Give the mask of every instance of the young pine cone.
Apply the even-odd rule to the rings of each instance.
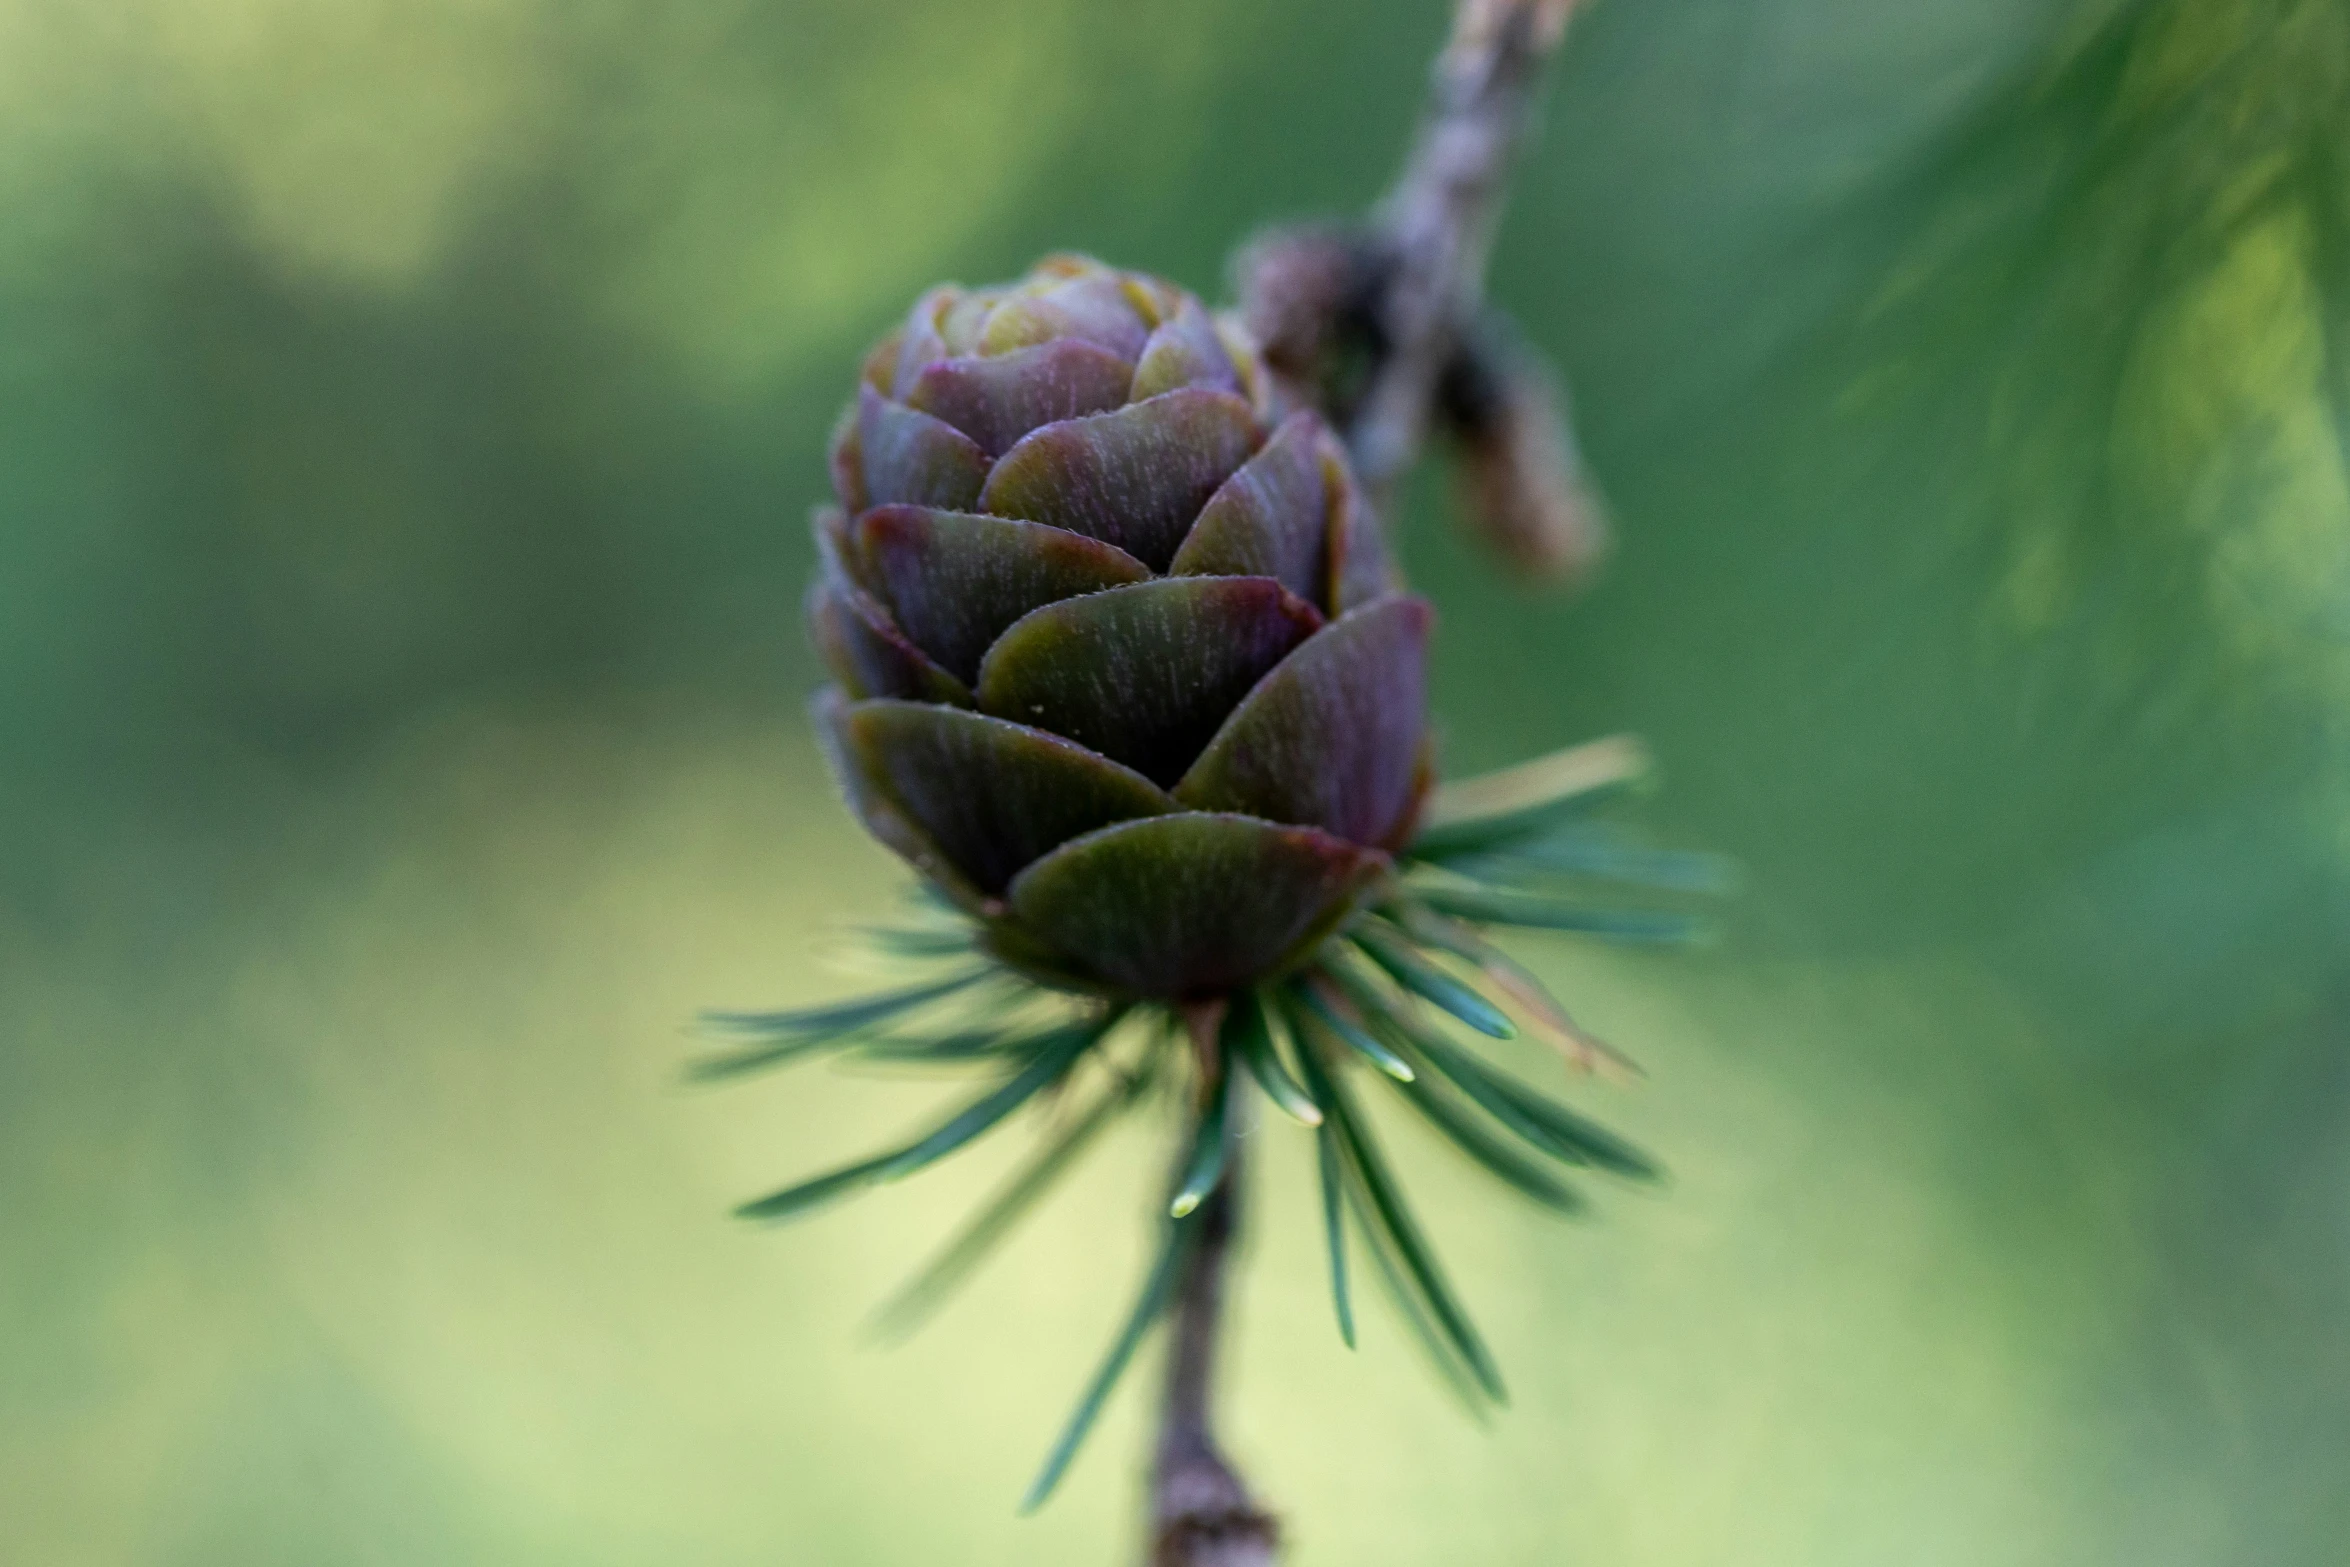
[[[1180,288],[1079,258],[1051,258],[1007,288],[933,290],[874,351],[831,451],[840,505],[816,516],[821,571],[807,605],[813,637],[836,683],[817,698],[817,723],[844,791],[867,828],[979,921],[994,955],[1034,976],[1117,997],[1180,1000],[1229,993],[1297,965],[1390,875],[1392,856],[1411,838],[1430,774],[1425,733],[1426,602],[1399,592],[1341,446],[1313,412],[1280,410],[1254,351]]]
[[[1688,888],[1698,866],[1610,838],[1591,815],[1639,781],[1645,755],[1621,737],[1580,746],[1431,793],[1425,710],[1426,603],[1398,592],[1342,448],[1313,411],[1284,409],[1257,354],[1178,288],[1081,259],[1052,259],[1004,289],[933,291],[873,353],[831,452],[840,505],[819,512],[810,628],[835,681],[816,700],[818,729],[849,801],[870,829],[970,918],[873,932],[883,951],[952,971],[811,1009],[710,1014],[708,1025],[736,1045],[697,1064],[696,1076],[728,1077],[826,1053],[1002,1069],[985,1093],[903,1144],[744,1202],[743,1217],[781,1222],[949,1157],[1049,1090],[1075,1106],[1030,1164],[891,1305],[890,1321],[918,1318],[1106,1120],[1141,1104],[1170,1073],[1189,1078],[1185,1138],[1154,1261],[1131,1313],[1028,1494],[1029,1507],[1051,1493],[1148,1327],[1164,1314],[1259,1093],[1315,1135],[1335,1317],[1353,1343],[1347,1231],[1361,1234],[1440,1371],[1471,1401],[1503,1397],[1498,1371],[1417,1227],[1348,1086],[1367,1067],[1476,1162],[1546,1208],[1575,1213],[1584,1199],[1552,1166],[1652,1177],[1646,1156],[1454,1037],[1513,1038],[1520,1019],[1585,1067],[1615,1061],[1486,930],[1499,924],[1647,942],[1685,937],[1691,922],[1672,910],[1594,908],[1590,881]]]

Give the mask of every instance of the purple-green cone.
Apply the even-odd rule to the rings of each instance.
[[[811,635],[837,683],[816,700],[817,727],[849,801],[870,830],[985,925],[994,951],[1030,974],[1130,997],[1187,998],[1227,992],[1296,965],[1388,876],[1391,853],[1411,837],[1425,788],[1425,602],[1398,592],[1341,446],[1312,412],[1280,410],[1252,350],[1186,293],[1156,279],[1057,256],[1007,288],[933,290],[874,352],[832,444],[838,504],[816,517],[821,571],[808,599]]]

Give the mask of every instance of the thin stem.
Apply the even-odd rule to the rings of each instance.
[[[1357,472],[1375,508],[1386,516],[1395,487],[1418,458],[1443,367],[1454,349],[1458,326],[1477,300],[1510,160],[1522,135],[1540,68],[1560,38],[1573,0],[1458,0],[1452,38],[1433,68],[1429,107],[1404,169],[1376,212],[1389,270],[1376,310],[1386,353],[1346,433]]]
[[[1173,1307],[1166,1392],[1154,1473],[1154,1567],[1269,1567],[1277,1555],[1278,1534],[1275,1520],[1254,1505],[1245,1484],[1220,1452],[1213,1433],[1212,1397],[1227,1265],[1236,1228],[1240,1165],[1237,1148],[1228,1158],[1224,1179],[1194,1217],[1195,1235]]]
[[[1239,1220],[1242,1118],[1225,1119],[1226,1154],[1223,1178],[1188,1221],[1194,1231],[1172,1306],[1166,1388],[1154,1468],[1152,1511],[1154,1567],[1268,1567],[1275,1559],[1278,1535],[1274,1520],[1254,1506],[1244,1483],[1223,1456],[1213,1434],[1213,1384],[1222,1320],[1226,1271]],[[1224,1060],[1219,1037],[1225,1007],[1213,1003],[1186,1009],[1185,1019],[1199,1064],[1199,1114],[1205,1115],[1237,1063]]]
[[[1360,478],[1377,513],[1388,515],[1394,490],[1424,445],[1443,369],[1459,345],[1459,324],[1474,314],[1510,157],[1522,134],[1538,70],[1556,45],[1576,0],[1457,0],[1452,35],[1432,74],[1430,106],[1401,174],[1377,211],[1378,247],[1389,266],[1373,306],[1384,354],[1344,432]],[[1277,1522],[1259,1508],[1215,1441],[1212,1397],[1228,1260],[1238,1224],[1243,1116],[1233,1115],[1224,1126],[1229,1145],[1223,1178],[1190,1219],[1195,1232],[1172,1308],[1166,1391],[1153,1476],[1153,1567],[1271,1567],[1279,1551]],[[1219,1037],[1224,1007],[1213,1003],[1184,1009],[1201,1083],[1201,1114],[1237,1064],[1224,1060]]]

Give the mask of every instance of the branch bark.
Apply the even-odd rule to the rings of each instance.
[[[1457,344],[1460,323],[1473,320],[1510,163],[1524,130],[1540,69],[1562,36],[1573,0],[1460,0],[1451,40],[1433,67],[1429,108],[1402,173],[1374,214],[1388,272],[1374,310],[1385,353],[1345,432],[1358,476],[1381,515],[1386,515],[1396,486],[1418,458],[1443,371]]]
[[[1224,1123],[1224,1174],[1189,1222],[1194,1232],[1170,1310],[1170,1341],[1165,1393],[1153,1474],[1152,1567],[1270,1567],[1277,1555],[1278,1531],[1274,1518],[1255,1507],[1245,1484],[1220,1451],[1213,1433],[1213,1390],[1228,1264],[1239,1221],[1242,1122],[1235,1116]],[[1220,1035],[1228,1004],[1218,1001],[1192,1005],[1183,1012],[1199,1082],[1198,1113],[1203,1114],[1224,1088],[1224,1074],[1235,1066],[1223,1058]]]
[[[1274,1519],[1255,1505],[1244,1483],[1219,1450],[1213,1434],[1212,1400],[1227,1264],[1238,1221],[1239,1149],[1229,1150],[1224,1179],[1191,1222],[1198,1228],[1173,1307],[1166,1396],[1156,1458],[1153,1490],[1154,1567],[1270,1567],[1278,1553],[1278,1528]],[[1236,1141],[1238,1128],[1227,1127],[1227,1138]]]
[[[1457,467],[1462,520],[1517,573],[1553,581],[1584,575],[1605,551],[1605,509],[1586,478],[1571,428],[1565,386],[1508,322],[1482,304],[1483,278],[1513,156],[1525,133],[1542,67],[1563,33],[1574,0],[1461,0],[1449,44],[1433,67],[1429,106],[1401,173],[1365,223],[1277,228],[1246,247],[1234,265],[1242,315],[1287,398],[1319,410],[1342,435],[1373,511],[1392,520],[1398,490],[1433,433],[1442,437]]]
[[[1368,239],[1305,241],[1289,274],[1242,280],[1242,304],[1279,371],[1282,328],[1295,325],[1312,339],[1300,357],[1309,359],[1354,312],[1377,350],[1367,381],[1335,407],[1325,385],[1319,401],[1345,437],[1365,491],[1382,516],[1421,450],[1449,368],[1464,349],[1464,324],[1474,320],[1509,163],[1524,130],[1539,70],[1557,44],[1576,0],[1458,0],[1450,41],[1433,68],[1430,103],[1402,172],[1376,209]],[[1229,1147],[1223,1180],[1190,1222],[1198,1226],[1173,1305],[1165,1400],[1152,1480],[1153,1567],[1271,1567],[1278,1554],[1278,1526],[1256,1503],[1214,1439],[1212,1396],[1228,1262],[1238,1223],[1242,1165],[1237,1118],[1224,1129]],[[1186,1015],[1205,1093],[1216,1091],[1225,1070],[1216,1038],[1223,1008],[1194,1008]]]

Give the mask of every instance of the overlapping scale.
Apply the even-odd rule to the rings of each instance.
[[[990,311],[978,343],[980,353],[998,354],[1041,343],[1071,339],[1097,345],[1130,364],[1141,354],[1153,328],[1121,281],[1115,274],[1097,272],[1080,275],[1033,294],[1013,294]]]
[[[848,498],[861,505],[908,504],[961,510],[973,508],[990,473],[987,453],[972,439],[944,421],[885,398],[868,386],[860,388],[855,443],[862,479],[861,494]]]
[[[827,459],[830,474],[838,500],[852,515],[872,504],[865,479],[860,430],[861,412],[859,401],[852,401],[842,411],[833,428],[828,444]]]
[[[821,570],[808,595],[808,619],[817,651],[844,690],[856,697],[904,697],[969,707],[973,699],[966,683],[947,672],[904,633],[887,611],[847,570],[841,556],[847,525],[840,511],[822,508],[813,519]]]
[[[1343,613],[1393,591],[1395,583],[1380,527],[1335,441],[1326,443],[1321,454],[1325,484],[1330,500],[1329,532],[1331,581],[1328,602],[1334,612]]]
[[[1253,451],[1259,438],[1249,405],[1228,394],[1188,387],[1108,412],[1045,426],[1027,435],[994,465],[975,509],[1057,526],[1117,545],[1156,571],[1165,569],[1206,501]]]
[[[1140,349],[1128,398],[1138,402],[1168,391],[1190,386],[1245,396],[1243,381],[1206,311],[1194,300],[1185,298],[1174,315],[1153,331]]]
[[[883,700],[837,706],[828,712],[837,752],[978,890],[999,896],[1017,872],[1066,841],[1109,824],[1174,811],[1175,802],[1141,775],[1055,734],[960,709],[927,703]]]
[[[807,609],[811,637],[823,662],[843,690],[856,697],[901,696],[968,706],[969,692],[929,661],[866,603],[821,581],[810,588]]]
[[[1007,631],[982,661],[976,691],[981,711],[1063,734],[1165,785],[1179,778],[1229,714],[1260,678],[1321,626],[1320,614],[1269,578],[1166,578],[1061,601],[1031,612]]]
[[[917,507],[889,506],[866,511],[853,526],[850,547],[860,578],[888,608],[904,634],[946,670],[968,684],[976,681],[983,654],[1008,627],[1042,605],[1150,578],[1148,569],[1112,545],[1038,523]]]
[[[1108,827],[1064,844],[1013,878],[1005,903],[1020,932],[1045,944],[1097,981],[1133,994],[1176,996],[1210,994],[1266,976],[1298,960],[1342,921],[1388,869],[1388,856],[1310,828],[1284,827],[1250,817],[1185,812]]]
[[[1306,642],[1252,689],[1175,787],[1175,798],[1192,809],[1242,812],[1280,822],[1319,827],[1353,842],[1380,845],[1394,842],[1417,803],[1425,707],[1425,652],[1433,613],[1419,598],[1392,596],[1352,611]]]
[[[957,352],[948,343],[942,328],[950,312],[966,298],[964,290],[951,286],[930,290],[919,299],[896,334],[898,345],[887,383],[877,388],[894,399],[902,399],[923,367]]]
[[[937,418],[971,438],[990,458],[1001,454],[1038,427],[1121,407],[1126,401],[1133,374],[1132,362],[1090,342],[1066,338],[993,355],[945,358],[929,364],[918,373],[905,399],[907,406]]]
[[[886,396],[894,394],[896,368],[903,352],[906,330],[902,325],[884,334],[868,352],[861,368],[860,382]]]
[[[819,746],[851,809],[872,836],[905,860],[951,901],[977,916],[992,917],[1002,912],[1000,902],[982,893],[929,836],[877,785],[877,781],[840,747],[840,712],[851,704],[838,689],[825,689],[811,700],[810,713]]]
[[[1273,577],[1300,597],[1325,608],[1331,604],[1328,527],[1330,500],[1323,470],[1324,426],[1312,412],[1299,412],[1284,422],[1258,451],[1210,497],[1167,568],[1174,575],[1249,575]]]
[[[966,356],[980,353],[986,324],[1007,295],[1006,289],[957,290],[938,320],[948,356]]]

